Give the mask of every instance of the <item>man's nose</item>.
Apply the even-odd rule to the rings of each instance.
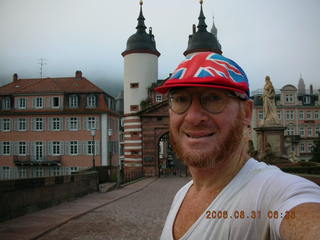
[[[201,105],[199,97],[195,96],[193,96],[191,105],[187,111],[186,113],[185,120],[186,121],[190,124],[194,125],[198,125],[200,122],[208,120],[208,114],[206,110]]]

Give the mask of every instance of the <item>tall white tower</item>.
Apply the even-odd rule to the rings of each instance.
[[[151,27],[148,33],[146,31],[146,27],[144,23],[145,19],[143,15],[142,8],[143,3],[142,0],[140,2],[140,13],[138,19],[137,32],[128,38],[126,49],[122,54],[124,58],[124,138],[124,166],[126,172],[138,172],[142,171],[143,156],[142,155],[142,128],[140,118],[138,114],[141,109],[140,103],[148,98],[148,88],[158,80],[158,58],[160,54],[157,50]]]

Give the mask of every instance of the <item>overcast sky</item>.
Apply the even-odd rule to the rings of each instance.
[[[0,85],[11,81],[13,73],[17,72],[20,78],[40,78],[39,58],[45,58],[47,63],[43,69],[43,77],[62,77],[73,76],[76,70],[82,70],[84,76],[114,95],[122,87],[123,67],[123,59],[120,53],[125,50],[128,37],[135,33],[139,11],[139,0],[0,0]],[[209,31],[211,28],[213,15],[218,29],[218,38],[222,46],[223,54],[239,63],[247,74],[252,90],[263,87],[265,75],[269,75],[276,89],[288,84],[297,85],[301,73],[307,86],[313,84],[315,88],[320,88],[320,60],[320,0],[267,0],[263,1],[253,0],[205,0],[203,6]],[[193,23],[197,25],[200,5],[198,0],[144,0],[143,12],[146,19],[145,23],[147,27],[152,27],[158,50],[161,54],[159,61],[159,79],[166,78],[183,58],[183,52],[187,49],[188,36],[191,32]]]

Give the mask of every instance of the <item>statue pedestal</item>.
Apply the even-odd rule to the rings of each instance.
[[[284,163],[288,162],[288,159],[283,155],[286,155],[284,145],[285,140],[284,135],[284,130],[287,128],[280,125],[276,125],[272,126],[263,126],[253,129],[255,130],[257,134],[259,160],[274,164],[280,163]]]

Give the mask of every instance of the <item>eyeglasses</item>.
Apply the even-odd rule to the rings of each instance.
[[[200,103],[203,108],[210,113],[217,114],[217,113],[221,113],[229,102],[230,101],[230,97],[237,98],[239,98],[238,97],[228,92],[209,91],[205,93],[200,95]],[[183,90],[180,90],[170,93],[169,98],[169,106],[172,111],[178,114],[182,114],[186,112],[188,110],[192,103],[193,95]]]

